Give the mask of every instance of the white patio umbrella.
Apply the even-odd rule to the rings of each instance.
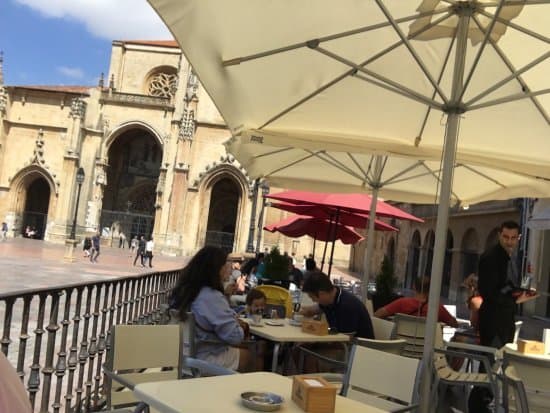
[[[429,160],[443,159],[430,294],[430,303],[424,360],[431,360],[441,282],[454,160],[503,169],[531,176],[549,178],[550,142],[550,49],[549,0],[426,0],[422,1],[384,0],[299,1],[237,0],[230,2],[219,0],[149,0],[170,28],[234,135],[268,145],[316,150],[321,149],[360,153],[383,151]],[[377,170],[383,161],[378,157]]]

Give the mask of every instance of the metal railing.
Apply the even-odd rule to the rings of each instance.
[[[0,316],[3,320],[2,335],[0,342],[0,349],[14,365],[29,394],[33,412],[85,412],[100,409],[103,401],[102,391],[104,378],[102,368],[109,346],[109,332],[113,324],[156,324],[161,318],[161,305],[167,302],[169,293],[174,287],[181,270],[175,270],[111,279],[99,282],[77,283],[54,288],[33,289],[0,295]]]

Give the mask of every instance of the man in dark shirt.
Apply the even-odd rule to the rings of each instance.
[[[329,277],[323,273],[318,271],[310,274],[310,276],[304,280],[303,292],[308,294],[311,299],[318,304],[303,309],[302,312],[305,316],[312,316],[316,314],[324,313],[330,328],[335,330],[340,333],[353,334],[358,337],[373,339],[374,337],[372,324],[369,313],[366,308],[359,299],[349,292],[343,290],[333,285]]]
[[[515,255],[520,238],[519,225],[513,221],[506,221],[501,224],[498,235],[498,243],[484,252],[480,258],[478,269],[478,288],[483,301],[479,310],[479,327],[480,341],[482,345],[499,348],[513,341],[515,330],[515,317],[517,305],[536,297],[525,292],[519,294],[520,278]],[[481,413],[491,411],[488,406],[492,398],[491,392],[484,388],[475,387],[470,394],[469,403],[469,410]]]

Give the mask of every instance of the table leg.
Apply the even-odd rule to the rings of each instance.
[[[275,341],[273,350],[272,367],[272,372],[276,373],[277,366],[278,360],[278,356],[280,348],[280,343]]]

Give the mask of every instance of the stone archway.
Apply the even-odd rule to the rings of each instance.
[[[100,226],[100,228],[112,228],[111,236],[117,237],[119,232],[123,232],[127,239],[141,235],[149,236],[153,233],[156,204],[156,190],[158,183],[163,153],[163,149],[155,135],[150,131],[140,126],[131,127],[131,125],[123,128],[118,136],[111,140],[108,150],[108,157],[107,184],[104,190]]]
[[[233,251],[239,206],[241,195],[238,185],[230,177],[223,177],[216,181],[212,187],[210,195],[209,209],[205,239],[205,245],[212,245],[217,246],[227,251],[228,253]]]
[[[25,237],[29,236],[29,231],[31,231],[30,236],[35,239],[44,239],[47,235],[48,214],[54,209],[56,197],[55,186],[48,172],[37,166],[30,166],[20,171],[12,181],[11,190],[11,210],[8,214],[11,218],[10,226],[13,230],[14,236],[21,235]]]
[[[417,230],[415,230],[412,237],[409,248],[407,263],[407,271],[405,283],[405,288],[413,288],[414,283],[414,279],[418,276],[420,262],[421,240],[420,232]]]
[[[446,239],[446,243],[445,256],[443,270],[442,278],[441,295],[443,297],[448,297],[449,295],[451,279],[452,262],[452,258],[454,245],[454,238],[451,231],[448,230]]]
[[[477,269],[479,257],[479,238],[477,232],[474,228],[469,228],[464,235],[461,245],[461,278],[463,279],[469,275],[469,274],[477,272]]]
[[[424,262],[421,271],[422,271],[421,276],[428,275],[431,273],[433,258],[434,247],[435,239],[435,234],[433,230],[429,230],[425,237],[423,246],[424,254]]]
[[[28,237],[36,239],[43,239],[46,233],[46,229],[49,206],[51,192],[49,184],[44,177],[38,175],[28,186],[22,220],[22,234],[24,237]],[[30,228],[30,232],[26,230]]]

